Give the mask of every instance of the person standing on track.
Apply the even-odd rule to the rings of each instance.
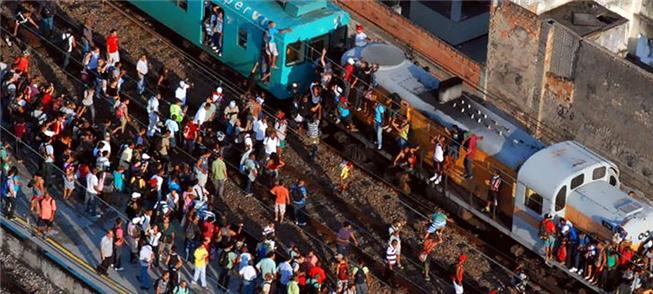
[[[106,39],[107,62],[108,66],[113,66],[118,62],[120,61],[119,48],[119,39],[117,31],[118,30],[112,29],[109,34],[109,35]]]
[[[64,44],[63,48],[64,54],[64,56],[62,68],[64,69],[68,66],[70,58],[72,51],[77,45],[76,41],[76,37],[72,34],[72,29],[68,28],[64,31],[64,32],[61,37],[62,41]]]
[[[16,13],[14,25],[14,29],[11,35],[14,39],[17,37],[20,27],[28,22],[37,29],[40,27],[36,23],[32,18],[31,6],[29,5],[24,6],[20,5],[16,10]],[[5,40],[8,46],[11,47],[13,44],[8,36],[6,35]]]
[[[348,256],[350,247],[351,241],[353,241],[354,245],[358,247],[359,243],[353,231],[351,223],[345,221],[342,226],[338,232],[336,236],[336,251],[344,256]]]
[[[306,187],[303,179],[299,179],[291,188],[291,193],[292,197],[294,214],[295,218],[295,224],[301,227],[306,226],[306,219],[307,219],[305,210],[306,202],[308,195],[308,191]]]
[[[289,195],[290,193],[288,189],[286,188],[281,180],[277,180],[274,187],[270,191],[271,194],[275,196],[275,222],[277,221],[281,223],[283,222],[287,204],[290,202]]]
[[[113,229],[114,239],[113,241],[114,245],[113,252],[112,267],[117,271],[123,271],[122,262],[122,256],[121,252],[125,243],[123,224],[122,218],[117,218],[115,226]]]
[[[227,170],[226,166],[222,152],[219,152],[215,160],[211,164],[211,172],[210,174],[212,182],[214,186],[215,192],[220,199],[223,199],[224,193],[224,187],[225,183],[228,178]]]
[[[205,246],[200,245],[196,248],[193,254],[194,258],[194,272],[192,281],[191,286],[196,285],[199,279],[201,284],[202,289],[207,287],[206,280],[206,268],[209,258],[209,254]]]
[[[454,265],[454,273],[452,277],[452,282],[455,294],[463,294],[464,292],[463,284],[464,270],[464,263],[466,262],[467,258],[466,254],[461,253],[458,258],[458,262]]]
[[[142,54],[138,61],[136,65],[136,69],[138,76],[137,88],[138,94],[142,96],[145,91],[146,87],[146,77],[149,71],[149,65],[147,57],[145,54]]]
[[[443,242],[439,235],[432,235],[423,242],[422,250],[419,256],[419,260],[423,263],[423,273],[425,281],[430,281],[430,261],[431,263],[430,255],[436,246]]]

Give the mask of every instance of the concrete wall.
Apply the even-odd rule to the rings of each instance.
[[[480,83],[481,77],[481,65],[467,57],[448,44],[422,28],[414,24],[403,16],[399,15],[378,1],[346,1],[340,0],[336,3],[349,12],[357,15],[375,24],[380,28],[401,42],[411,47],[422,55],[434,62],[442,66],[446,70],[462,78],[467,83],[476,86]]]
[[[574,138],[617,163],[622,170],[622,178],[640,190],[650,192],[653,187],[653,133],[653,75],[589,40],[576,36],[561,38],[556,36],[569,31],[557,24],[541,23],[535,14],[515,4],[506,2],[492,8],[487,65],[488,87],[490,91],[506,98],[509,102],[495,101],[500,108],[507,109],[506,103],[517,107],[523,116],[516,116],[537,135],[548,142]],[[566,62],[570,64],[570,74],[562,76],[556,67]],[[559,46],[563,40],[569,44]],[[544,124],[533,122],[534,118]]]
[[[23,261],[35,271],[45,277],[49,280],[68,293],[83,294],[97,293],[90,289],[83,283],[74,277],[67,271],[63,269],[57,264],[41,253],[40,249],[32,242],[28,240],[21,240],[10,233],[3,228],[0,228],[0,246],[2,251],[6,252],[14,257]]]

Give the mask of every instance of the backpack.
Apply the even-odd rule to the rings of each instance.
[[[218,260],[218,265],[224,268],[229,264],[229,262],[228,251],[222,251],[222,252]]]
[[[365,284],[366,282],[366,278],[367,278],[362,267],[356,267],[357,270],[355,274],[354,275],[354,283],[357,284]]]
[[[291,195],[293,202],[299,203],[303,201],[304,197],[304,196],[301,190],[304,187],[300,187],[294,186],[291,189]]]
[[[241,174],[246,175],[247,173],[248,168],[247,167],[245,163],[248,161],[246,160],[244,161],[240,164],[239,169]]]

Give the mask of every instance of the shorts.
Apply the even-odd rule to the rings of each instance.
[[[544,246],[546,247],[553,248],[555,244],[556,239],[555,236],[551,235],[552,236],[548,236],[544,241]]]
[[[47,227],[48,228],[52,227],[53,223],[51,220],[50,220],[39,218],[39,222],[38,220],[39,226],[43,227]]]
[[[109,53],[108,54],[107,62],[112,65],[120,61],[119,51],[115,51],[117,52]]]
[[[267,52],[272,55],[276,57],[279,54],[277,48],[276,43],[273,42],[269,42]]]
[[[285,214],[286,208],[286,204],[281,204],[275,203],[275,213],[284,214]]]

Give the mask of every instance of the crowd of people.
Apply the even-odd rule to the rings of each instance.
[[[85,21],[81,32],[66,30],[56,37],[50,2],[41,6],[19,5],[12,35],[6,35],[8,45],[17,38],[20,27],[31,23],[47,38],[59,40],[62,51],[62,68],[69,68],[77,50],[81,52],[81,72],[77,77],[84,83],[79,98],[65,95],[50,82],[30,68],[30,52],[26,50],[9,65],[1,67],[3,125],[17,137],[16,145],[3,145],[3,150],[11,150],[19,156],[22,142],[37,149],[42,159],[40,170],[30,181],[30,211],[42,234],[51,234],[58,201],[80,201],[89,217],[103,218],[99,200],[119,208],[126,207],[127,220],[119,219],[98,244],[102,258],[97,270],[99,274],[123,270],[123,251],[128,253],[130,263],[138,267],[141,289],[154,288],[155,293],[186,293],[194,286],[206,287],[207,265],[216,266],[219,286],[227,288],[233,282],[244,293],[316,293],[327,283],[327,271],[336,277],[335,293],[368,293],[369,272],[363,260],[351,261],[350,245],[359,246],[351,223],[344,223],[337,233],[336,255],[330,267],[312,251],[301,252],[296,245],[281,253],[274,227],[290,219],[301,228],[309,223],[306,207],[311,195],[303,178],[286,183],[279,176],[285,165],[283,157],[288,129],[295,128],[303,135],[312,160],[317,157],[322,121],[329,117],[353,133],[358,131],[352,119],[354,109],[374,118],[373,141],[378,149],[385,149],[384,136],[390,132],[397,140],[393,165],[407,175],[415,171],[419,147],[410,145],[410,110],[404,116],[398,108],[373,92],[376,64],[350,58],[343,67],[331,62],[344,52],[344,47],[322,51],[316,67],[316,74],[306,93],[295,84],[291,110],[266,117],[264,113],[265,93],[249,89],[239,97],[229,97],[220,85],[195,109],[189,102],[195,85],[189,80],[172,81],[168,69],[160,67],[155,79],[147,55],[140,55],[132,70],[121,60],[119,32],[113,29],[100,43],[90,21]],[[577,234],[571,222],[563,220],[557,225],[547,218],[543,222],[542,237],[547,249],[547,259],[566,263],[571,270],[606,288],[624,285],[623,281],[630,281],[633,290],[653,267],[653,250],[650,245],[639,264],[633,263],[633,253],[628,245],[618,240],[609,243],[599,242],[584,233]],[[243,178],[243,196],[252,196],[259,185],[274,198],[274,223],[264,224],[262,240],[255,245],[244,233],[242,224],[235,225],[224,215],[216,214],[215,202],[225,198],[225,182],[234,177]],[[473,179],[472,161],[481,137],[453,126],[445,136],[433,137],[433,175],[428,182],[438,185],[462,148],[466,179]],[[443,240],[442,235],[448,220],[443,212],[432,215],[419,254],[425,280],[430,280],[430,254]],[[6,155],[3,159],[2,191],[6,216],[13,217],[15,200],[20,191],[18,170]],[[385,261],[390,271],[403,269],[401,249],[401,219],[390,223]],[[207,41],[216,54],[222,54],[222,25],[224,13],[212,7],[206,25]],[[262,51],[267,69],[274,68],[277,54],[275,35],[287,32],[270,22],[265,31]],[[502,179],[497,170],[488,187],[488,199],[484,210],[494,215]],[[453,267],[452,284],[456,293],[463,293],[463,278],[466,255],[461,253]],[[342,162],[339,191],[346,192],[353,167],[353,162]],[[237,170],[241,175],[229,173],[224,154],[233,150],[241,152]],[[135,118],[132,97],[145,97],[145,123]],[[363,47],[370,41],[360,24],[354,36],[354,46]],[[178,272],[186,264],[193,266],[193,279],[183,280]],[[181,150],[198,156],[195,162],[179,161]],[[49,188],[62,183],[63,195],[52,195]],[[285,215],[289,205],[292,209],[292,219]],[[137,78],[131,79],[128,72],[134,72]],[[402,190],[411,193],[407,183]],[[265,81],[265,69],[260,78]]]
[[[286,184],[277,177],[284,164],[282,157],[288,124],[284,111],[268,119],[263,113],[264,93],[249,92],[240,97],[227,97],[218,86],[192,116],[187,101],[193,82],[182,80],[173,86],[165,68],[159,71],[153,91],[147,91],[152,69],[145,54],[140,57],[134,68],[138,78],[131,80],[124,62],[120,57],[120,40],[117,30],[112,30],[106,39],[99,41],[90,21],[86,21],[80,34],[67,30],[61,31],[62,68],[69,69],[80,63],[82,70],[78,77],[84,85],[79,97],[67,95],[30,67],[31,51],[25,50],[11,63],[2,65],[2,86],[3,126],[16,136],[16,144],[2,146],[20,158],[22,144],[33,147],[41,158],[38,171],[29,182],[32,191],[21,191],[26,195],[31,194],[31,215],[44,235],[52,234],[57,202],[81,203],[89,218],[105,218],[103,205],[125,208],[126,219],[118,218],[98,243],[101,259],[96,269],[99,274],[106,275],[110,270],[121,272],[126,266],[138,266],[141,289],[154,288],[156,293],[185,293],[196,284],[206,288],[207,265],[216,265],[220,287],[229,287],[232,282],[244,293],[316,293],[327,284],[327,272],[333,272],[338,279],[333,289],[336,293],[367,293],[370,272],[363,259],[352,262],[349,250],[339,250],[332,268],[313,251],[301,252],[296,245],[280,255],[273,223],[265,226],[262,241],[255,244],[244,234],[242,224],[234,228],[225,216],[214,213],[215,197],[224,199],[225,182],[230,179],[224,157],[225,146],[232,144],[242,152],[239,170],[244,180],[244,196],[252,196],[256,182],[267,187],[274,198],[275,224],[286,221],[286,207],[292,204],[293,220],[298,226],[307,226],[308,219],[305,207],[311,196],[302,178]],[[302,104],[292,111],[292,121],[304,127],[314,159],[317,151],[321,110],[321,91],[329,91],[315,84],[310,95],[304,95]],[[16,163],[7,156],[3,161],[3,188],[4,212],[11,218],[15,212],[14,202],[21,193]],[[140,124],[130,101],[139,95],[148,96],[145,108],[148,122]],[[200,157],[192,164],[176,159],[180,148]],[[347,100],[343,99],[334,110],[345,121],[349,121]],[[178,272],[185,264],[193,265],[193,280],[183,280]],[[29,15],[37,8],[25,3],[18,8],[17,15]],[[399,247],[399,229],[392,230],[389,248]],[[350,224],[345,224],[337,236],[355,236]],[[388,259],[389,267],[402,265],[398,248],[395,262]],[[343,181],[347,180],[353,164],[347,163]],[[63,187],[61,195],[50,195],[59,184]],[[58,40],[54,26],[47,38]],[[12,45],[22,42],[14,33]],[[274,54],[270,40],[266,51]],[[349,238],[337,247],[345,248]],[[82,58],[74,59],[79,49]],[[168,110],[162,107],[171,99]],[[129,265],[122,262],[129,258]]]

